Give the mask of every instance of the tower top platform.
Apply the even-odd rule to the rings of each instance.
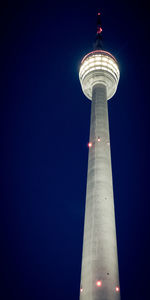
[[[107,90],[107,100],[111,98],[112,98],[116,91],[120,76],[120,74],[118,64],[114,56],[110,53],[106,51],[102,50],[95,50],[85,55],[86,56],[82,59],[79,73],[79,77],[81,84],[81,85],[83,92],[88,99],[92,100],[92,90],[94,85],[99,84],[103,84],[106,86]]]
[[[110,56],[113,60],[114,58],[114,60],[117,64],[117,61],[113,55],[107,51],[100,49],[102,50],[94,50],[89,53],[86,55],[84,57],[81,62],[81,65],[85,60],[85,59],[91,56],[96,55],[103,55]]]

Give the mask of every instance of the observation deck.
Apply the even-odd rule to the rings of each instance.
[[[102,50],[96,50],[89,53],[82,59],[80,68],[79,73],[79,77],[81,85],[83,92],[88,99],[92,100],[92,90],[94,85],[99,84],[103,84],[106,86],[107,90],[107,99],[108,101],[111,97],[112,98],[116,91],[118,84],[120,76],[120,74],[118,64],[114,56],[110,53],[106,51]]]

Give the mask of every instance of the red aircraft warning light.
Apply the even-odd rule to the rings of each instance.
[[[101,27],[97,29],[97,34],[100,34],[102,32],[102,28]]]
[[[116,292],[119,292],[120,290],[118,286],[116,286]]]
[[[89,149],[90,148],[92,147],[92,143],[90,141],[88,144]]]
[[[102,286],[102,283],[99,279],[96,283],[97,286],[100,287]]]

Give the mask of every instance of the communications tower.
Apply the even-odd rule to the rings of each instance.
[[[79,73],[79,77],[83,93],[88,99],[92,100],[91,115],[89,147],[88,169],[86,197],[85,217],[82,262],[80,296],[80,300],[120,300],[120,292],[118,268],[118,263],[115,220],[112,175],[110,145],[107,101],[112,98],[116,91],[120,75],[118,64],[114,56],[109,52],[102,50],[101,43],[102,33],[102,29],[100,17],[100,13],[98,13],[97,29],[97,33],[94,51],[87,54],[81,62]]]

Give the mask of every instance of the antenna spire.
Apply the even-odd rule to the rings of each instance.
[[[101,45],[102,35],[102,29],[101,18],[101,14],[102,13],[98,12],[97,17],[97,29],[96,40],[94,45],[94,49],[96,50],[98,49],[102,49],[102,43]]]

